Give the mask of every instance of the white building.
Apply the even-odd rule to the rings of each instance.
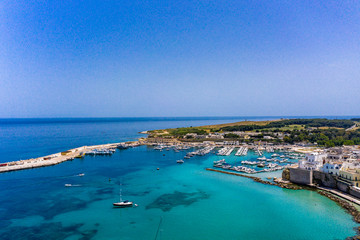
[[[321,170],[324,163],[327,155],[323,153],[314,152],[312,153],[306,153],[305,157],[304,159],[299,161],[299,168],[310,170]]]
[[[325,163],[322,168],[322,171],[325,173],[333,174],[334,175],[339,176],[339,171],[342,165],[342,163],[340,162],[327,162],[329,163]]]

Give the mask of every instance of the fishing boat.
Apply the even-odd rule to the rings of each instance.
[[[121,195],[122,190],[120,187],[120,201],[118,202],[113,203],[114,208],[115,207],[124,208],[133,206],[133,202],[126,200],[122,200],[122,193]]]

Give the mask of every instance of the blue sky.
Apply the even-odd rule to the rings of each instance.
[[[152,116],[203,116],[360,115],[360,1],[230,1],[120,1],[14,1],[6,0],[0,2],[0,117],[129,117]]]

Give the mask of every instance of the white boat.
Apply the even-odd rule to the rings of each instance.
[[[177,160],[176,162],[180,164],[184,163],[184,161],[182,160]]]
[[[82,185],[76,184],[65,184],[65,187],[79,187]]]
[[[121,195],[122,189],[120,189],[120,201],[118,202],[113,203],[114,208],[115,207],[119,207],[122,208],[129,207],[133,206],[133,202],[126,200],[122,200],[122,193]]]

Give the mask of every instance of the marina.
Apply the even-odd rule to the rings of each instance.
[[[279,157],[270,158],[273,153],[262,150],[266,161],[257,160],[258,156],[250,144],[229,145],[225,143],[196,142],[152,143],[141,140],[128,139],[124,138],[119,144],[100,145],[72,148],[40,158],[29,159],[32,164],[41,164],[63,158],[67,160],[47,168],[35,168],[24,171],[16,171],[0,175],[4,184],[1,193],[2,204],[5,210],[0,213],[3,219],[11,223],[2,227],[1,236],[9,236],[15,232],[17,236],[28,236],[40,227],[47,230],[42,232],[39,239],[52,239],[58,234],[66,234],[80,240],[83,234],[92,233],[95,239],[113,239],[120,235],[129,239],[153,239],[156,234],[160,219],[163,219],[158,233],[158,238],[179,240],[185,238],[192,239],[200,234],[205,239],[238,239],[252,239],[250,235],[241,228],[225,233],[221,230],[236,221],[254,234],[260,225],[268,232],[276,231],[275,238],[259,233],[256,238],[272,239],[288,239],[289,222],[293,221],[293,234],[301,239],[307,239],[315,233],[319,239],[328,239],[334,236],[341,239],[355,234],[353,228],[355,224],[347,214],[333,202],[317,194],[307,191],[293,191],[289,192],[271,185],[265,185],[234,174],[240,174],[245,176],[266,178],[281,175],[281,170],[275,171],[276,167],[295,164],[300,156],[288,151],[275,150]],[[119,182],[126,182],[123,187],[130,202],[139,204],[138,208],[113,208],[113,203],[119,202]],[[250,224],[249,218],[244,219],[234,215],[226,215],[228,209],[256,219],[258,225]],[[117,149],[110,155],[89,155],[85,153],[96,149],[105,153],[104,149]],[[228,156],[217,155],[218,150],[226,147],[236,147]],[[224,174],[207,171],[216,161],[224,167],[213,168],[228,173]],[[236,156],[234,150],[244,146],[249,149],[245,156]],[[174,227],[180,224],[187,228],[190,233],[178,235],[178,229]],[[16,209],[24,200],[31,205],[31,209]],[[13,166],[27,165],[26,160],[9,162]],[[317,205],[310,205],[311,209],[300,207],[310,201],[316,201]],[[226,206],[218,206],[217,203],[226,199],[230,201]],[[269,220],[278,222],[277,226],[266,227]],[[305,228],[309,223],[317,229],[324,229],[315,231]],[[333,209],[331,213],[319,211],[329,206]],[[334,219],[335,212],[337,224],[335,228],[328,219]],[[199,156],[192,153],[189,161],[183,158],[189,153],[198,152]],[[304,147],[286,146],[291,150],[301,149]],[[113,227],[113,222],[121,222],[121,226]],[[306,230],[301,232],[295,231],[299,226]],[[267,220],[262,217],[268,214],[273,217]],[[291,214],[283,208],[293,208]],[[293,217],[294,211],[299,219],[294,221]],[[203,219],[209,219],[206,225],[202,224]],[[256,166],[263,161],[263,169]],[[64,230],[60,233],[56,229],[60,226]],[[179,216],[189,215],[186,220]],[[288,158],[288,162],[279,163]],[[222,237],[213,238],[214,234]],[[274,162],[280,166],[270,165]],[[176,163],[183,159],[184,163]],[[215,211],[207,211],[215,207]],[[283,154],[287,158],[280,158]],[[275,211],[279,214],[271,215]],[[27,239],[22,237],[16,239]]]
[[[217,155],[224,156],[229,156],[235,148],[236,147],[224,147],[222,148],[218,151]]]
[[[241,146],[237,151],[235,154],[235,156],[246,156],[248,151],[248,147]]]

